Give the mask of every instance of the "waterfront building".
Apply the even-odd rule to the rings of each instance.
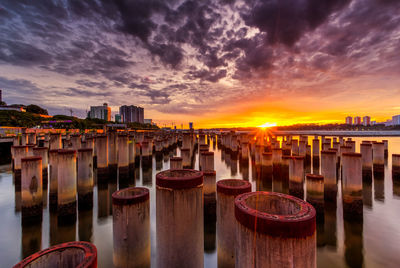
[[[122,122],[127,123],[137,122],[140,123],[144,123],[144,108],[132,105],[128,106],[126,105],[122,106],[121,106],[119,110],[122,121]]]
[[[355,118],[354,116],[354,125],[361,125],[361,117],[360,116],[356,116]]]
[[[109,121],[111,121],[111,109],[106,102],[101,106],[91,106],[90,108],[90,112],[88,113],[88,117],[91,118],[95,118],[104,120]]]
[[[351,116],[347,116],[345,120],[346,124],[351,125],[352,125],[352,117]]]
[[[371,117],[369,116],[364,116],[363,119],[363,125],[366,126],[370,126],[371,124]]]

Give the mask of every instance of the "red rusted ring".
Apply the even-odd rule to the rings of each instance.
[[[316,181],[323,181],[324,179],[325,178],[321,175],[315,174],[306,174],[306,179]]]
[[[53,246],[33,254],[24,259],[12,268],[21,268],[25,267],[29,265],[36,260],[48,254],[59,251],[61,252],[68,248],[78,248],[84,250],[85,256],[81,263],[80,262],[76,268],[97,268],[97,250],[96,246],[88,242],[80,241],[74,241]]]
[[[30,156],[22,158],[21,157],[21,162],[25,162],[34,161],[42,160],[42,157],[40,156]]]
[[[127,188],[117,191],[112,194],[112,200],[113,204],[118,205],[129,205],[141,203],[146,201],[149,200],[149,191],[147,188],[143,187],[130,187],[132,188]],[[129,196],[125,196],[119,195],[124,192],[131,192],[129,191],[134,191],[135,195]],[[136,190],[142,191],[136,194]]]
[[[76,150],[63,149],[59,149],[61,150],[58,150],[58,154],[76,154]]]
[[[272,192],[251,192],[249,193],[245,193],[240,195],[235,198],[235,217],[238,222],[253,231],[271,236],[289,238],[297,238],[309,236],[314,234],[316,230],[316,212],[313,206],[306,202],[298,198],[288,195]],[[290,215],[276,215],[258,211],[250,207],[246,203],[246,199],[253,195],[260,195],[258,194],[275,196],[282,198],[288,199],[297,204],[300,208],[297,214]]]
[[[203,173],[199,171],[190,169],[184,169],[180,170],[168,170],[160,172],[156,175],[156,185],[161,187],[175,189],[182,189],[193,188],[202,184],[203,184]],[[179,175],[180,172],[183,175]]]
[[[234,179],[224,179],[226,180],[221,180],[217,182],[217,192],[219,193],[223,193],[223,194],[236,196],[243,193],[250,192],[251,192],[251,186],[250,182],[244,180]],[[227,185],[225,184],[228,182],[238,182],[242,184],[240,185],[233,186]]]
[[[206,176],[216,176],[216,171],[214,170],[203,170],[203,175]]]

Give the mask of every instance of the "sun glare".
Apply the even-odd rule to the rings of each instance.
[[[257,127],[261,128],[267,128],[277,126],[277,124],[275,123],[270,123],[268,122],[263,124]]]

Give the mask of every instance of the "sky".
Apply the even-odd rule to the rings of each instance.
[[[71,108],[75,116],[84,117],[91,106],[108,103],[115,115],[120,105],[135,105],[145,107],[145,116],[162,125],[194,123],[195,127],[231,127],[257,126],[266,123],[282,125],[301,123],[342,123],[347,115],[371,116],[372,120],[383,121],[400,112],[400,1],[396,0],[153,0],[39,0],[0,0],[0,87],[3,91],[3,99],[9,104],[37,104],[47,109],[52,114],[69,114]]]

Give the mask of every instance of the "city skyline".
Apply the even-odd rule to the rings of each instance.
[[[194,122],[197,127],[259,126],[266,123],[284,125],[299,123],[341,123],[346,116],[370,115],[372,120],[380,122],[399,113],[400,107],[396,97],[400,91],[399,60],[400,5],[399,1],[352,0],[318,1],[211,1],[158,1],[119,1],[114,3],[106,1],[64,2],[36,1],[24,6],[20,1],[1,1],[0,9],[0,87],[3,91],[3,99],[8,103],[37,104],[49,110],[50,114],[68,114],[71,107],[77,116],[84,117],[90,106],[108,102],[114,116],[120,106],[132,103],[146,109],[146,117],[161,123],[180,123]],[[275,23],[279,13],[280,25]]]

